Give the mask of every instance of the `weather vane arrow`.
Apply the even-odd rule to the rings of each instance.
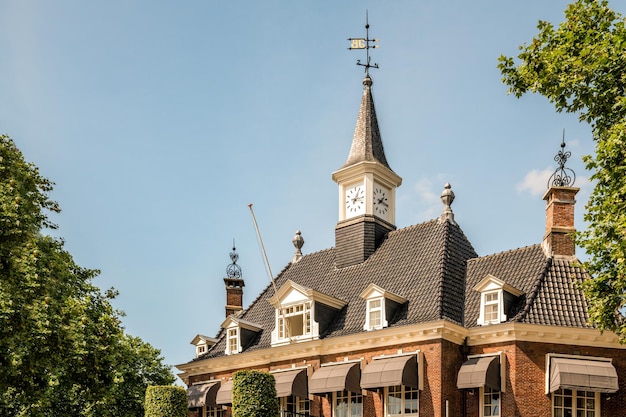
[[[369,38],[369,32],[368,13],[366,10],[366,22],[365,26],[366,30],[366,38],[348,38],[350,45],[349,50],[357,50],[366,49],[366,63],[364,64],[359,60],[357,60],[357,65],[365,67],[365,71],[367,75],[369,68],[379,68],[378,63],[371,64],[369,53],[369,49],[379,48],[379,46],[375,44],[380,39],[373,38]]]

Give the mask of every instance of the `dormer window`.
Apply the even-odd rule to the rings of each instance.
[[[200,334],[195,336],[193,340],[189,343],[196,347],[196,357],[200,356],[207,352],[208,352],[209,348],[217,343],[217,339],[211,338]]]
[[[375,284],[371,284],[359,295],[366,300],[366,313],[364,330],[376,330],[388,327],[389,323],[401,305],[405,303],[406,299],[397,295],[387,291]]]
[[[303,287],[289,279],[269,301],[275,308],[276,326],[271,336],[272,346],[286,344],[296,341],[304,341],[317,339],[332,323],[337,312],[344,306],[345,302],[312,289]]]
[[[484,279],[479,282],[473,289],[481,293],[481,299],[479,317],[477,321],[478,325],[485,325],[501,323],[507,321],[507,313],[516,300],[523,292],[507,284],[503,281],[491,275],[487,275]]]
[[[227,343],[227,354],[231,354],[238,353],[240,350],[239,344],[238,329],[237,327],[233,327],[235,328],[230,328],[227,330],[228,334]]]
[[[230,316],[222,323],[222,327],[225,331],[226,342],[225,353],[227,355],[236,354],[242,352],[248,344],[262,329],[260,325]]]
[[[308,301],[303,303],[293,305],[282,308],[278,315],[278,338],[283,339],[291,337],[310,336],[312,327],[311,324],[311,302]]]

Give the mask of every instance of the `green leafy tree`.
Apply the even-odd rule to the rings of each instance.
[[[186,390],[178,386],[150,386],[146,388],[145,399],[145,417],[187,417],[188,415]]]
[[[275,381],[274,376],[266,372],[262,372],[253,370],[245,370],[233,373],[233,417],[278,417],[280,413],[278,401],[276,395]]]
[[[159,351],[138,339],[125,335],[120,320],[120,312],[114,310],[109,301],[117,295],[113,289],[103,293],[92,282],[99,271],[79,267],[64,248],[63,241],[44,235],[41,231],[57,228],[48,217],[48,212],[60,212],[58,205],[47,196],[54,185],[41,175],[34,165],[26,162],[12,140],[0,134],[0,416],[139,416],[143,414],[143,398],[146,387],[151,384],[170,384],[175,380],[168,367],[163,364]]]
[[[539,93],[549,99],[559,112],[577,113],[580,120],[591,125],[596,155],[584,157],[586,168],[592,172],[591,178],[595,185],[586,209],[585,218],[590,228],[575,235],[576,241],[590,257],[583,265],[593,277],[583,285],[589,305],[590,321],[601,330],[611,330],[618,334],[622,343],[626,342],[626,321],[624,315],[626,304],[626,171],[626,34],[624,18],[609,7],[607,0],[578,0],[569,5],[565,12],[565,21],[554,27],[550,22],[540,21],[538,25],[539,32],[529,44],[522,45],[517,59],[501,56],[498,64],[510,92],[518,97],[527,92]]]

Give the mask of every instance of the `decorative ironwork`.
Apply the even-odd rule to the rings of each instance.
[[[235,243],[233,240],[233,248],[230,254],[230,258],[233,264],[228,265],[226,270],[228,278],[232,278],[239,279],[242,275],[242,271],[240,266],[236,264],[237,260],[238,260],[239,256],[236,251]]]
[[[361,60],[357,60],[357,65],[365,67],[365,73],[369,75],[369,68],[379,68],[378,63],[371,64],[369,50],[370,49],[378,48],[379,46],[374,44],[380,40],[375,38],[369,39],[369,31],[368,14],[366,10],[366,23],[365,27],[366,31],[366,38],[347,38],[351,42],[350,45],[349,50],[358,49],[366,49],[366,64],[362,63]]]
[[[563,137],[561,145],[561,149],[553,159],[560,165],[551,176],[548,181],[548,188],[553,186],[562,187],[566,187],[573,186],[576,178],[575,172],[572,169],[565,167],[566,162],[571,156],[571,151],[565,151],[565,130],[563,130]]]

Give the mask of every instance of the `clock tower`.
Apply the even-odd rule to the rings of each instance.
[[[361,263],[373,254],[388,232],[395,229],[395,190],[403,180],[388,166],[377,121],[371,88],[374,83],[367,72],[363,81],[364,89],[360,108],[350,152],[346,163],[337,171],[332,174],[332,179],[338,184],[339,192],[338,208],[339,218],[335,231],[336,235],[336,265],[341,268]]]

